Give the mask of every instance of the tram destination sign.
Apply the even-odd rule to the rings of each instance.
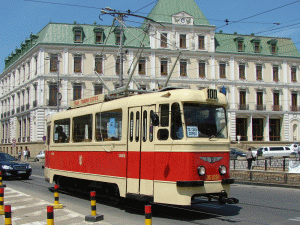
[[[73,108],[84,107],[82,106],[92,105],[98,103],[104,102],[105,98],[105,95],[103,94],[99,94],[101,95],[96,95],[91,97],[80,99],[73,101],[70,102],[70,107]]]

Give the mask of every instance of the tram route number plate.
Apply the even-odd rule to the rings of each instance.
[[[213,89],[207,89],[207,95],[208,97],[207,98],[211,100],[217,100],[218,99],[217,94],[217,90]]]

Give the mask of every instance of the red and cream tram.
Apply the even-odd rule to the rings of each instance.
[[[74,101],[72,109],[55,114],[47,121],[47,146],[45,162],[45,179],[49,182],[55,182],[64,187],[73,187],[87,189],[98,188],[113,196],[138,199],[158,203],[178,205],[191,205],[199,198],[218,199],[220,203],[238,203],[237,199],[229,198],[230,186],[233,182],[229,173],[229,164],[230,160],[229,149],[230,143],[227,132],[226,108],[227,104],[225,96],[212,89],[195,90],[185,89],[176,89],[132,96],[106,101],[104,94]]]

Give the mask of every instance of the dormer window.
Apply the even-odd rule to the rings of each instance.
[[[243,41],[244,43],[244,38],[242,37],[238,37],[234,39],[236,41],[238,52],[243,52],[244,50],[244,45]]]
[[[94,29],[95,39],[95,43],[98,44],[102,44],[104,39],[104,34],[103,29],[99,27],[95,27]]]
[[[83,28],[80,26],[76,26],[74,27],[73,28],[74,38],[74,42],[77,43],[82,43],[83,41]]]
[[[120,45],[121,41],[121,30],[119,28],[115,28],[114,32],[115,34],[115,43],[116,45]],[[122,43],[124,43],[124,35],[122,38]]]
[[[259,53],[260,51],[260,43],[259,42],[255,42],[254,45],[254,51],[255,53]]]
[[[272,54],[276,54],[277,52],[277,40],[275,39],[270,39],[272,40],[268,41],[268,43],[270,46],[271,55]]]

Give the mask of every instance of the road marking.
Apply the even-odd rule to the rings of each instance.
[[[289,219],[289,220],[296,221],[300,221],[300,217],[297,217],[293,218]]]

